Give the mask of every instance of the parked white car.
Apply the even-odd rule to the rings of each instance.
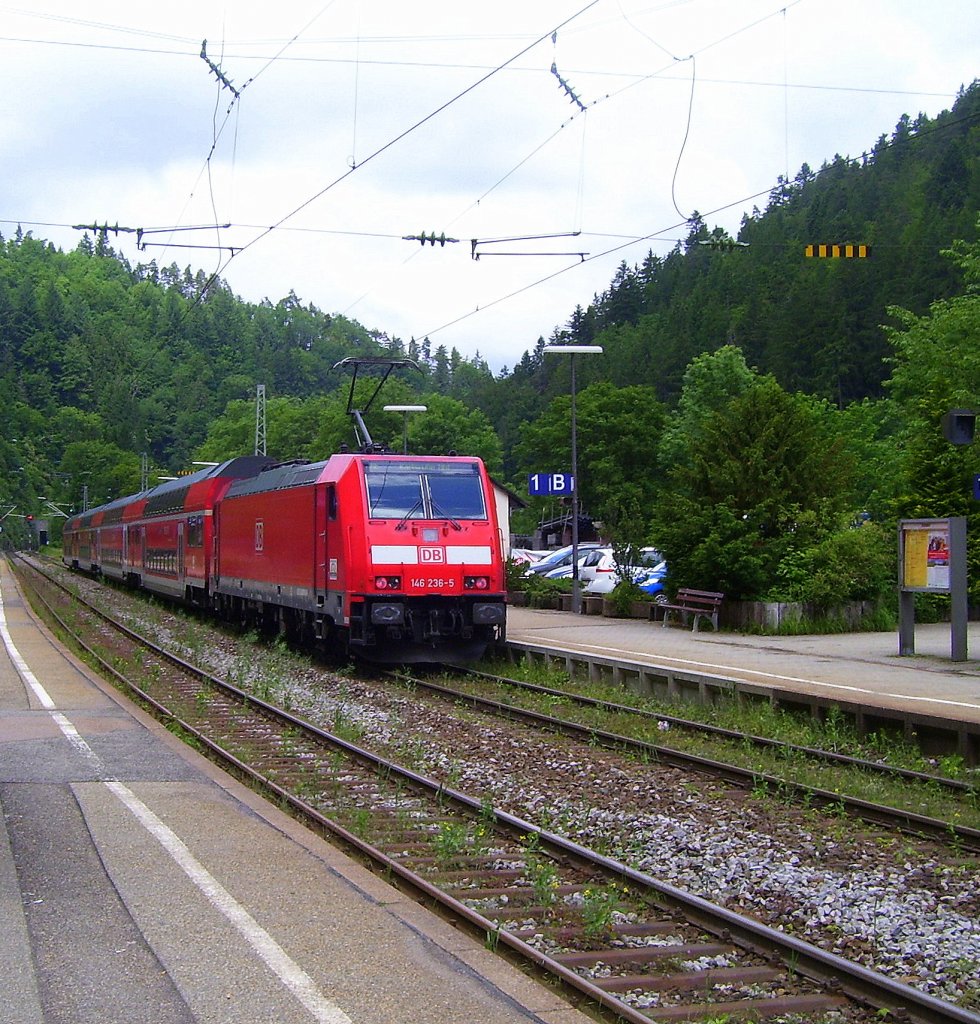
[[[612,548],[602,548],[590,553],[580,566],[580,578],[587,594],[600,595],[611,592],[622,577],[617,570]],[[641,548],[639,564],[629,567],[626,574],[635,581],[646,578],[659,570],[663,560],[659,551],[653,547]]]

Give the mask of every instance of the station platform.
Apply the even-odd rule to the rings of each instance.
[[[1,1024],[187,1024],[191,1022],[369,1024],[586,1024],[586,1018],[465,934],[461,934],[214,767],[92,674],[51,639],[26,608],[6,563],[0,563],[0,869]]]
[[[822,707],[837,704],[860,714],[874,710],[904,722],[908,732],[948,733],[954,746],[974,764],[980,756],[980,622],[968,624],[967,661],[952,661],[950,623],[915,625],[915,654],[900,656],[897,632],[852,633],[828,635],[766,636],[686,628],[649,621],[578,615],[567,612],[510,607],[508,611],[508,643],[518,648],[559,650],[591,666],[606,666],[619,673],[664,681],[672,691],[736,688],[758,694],[778,694],[780,700]]]

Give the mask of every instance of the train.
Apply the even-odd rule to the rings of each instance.
[[[506,596],[504,544],[491,481],[480,458],[397,454],[367,444],[365,451],[339,451],[323,461],[276,461],[260,455],[236,457],[70,517],[63,528],[63,563],[71,569],[97,574],[208,612],[244,627],[278,633],[302,643],[314,643],[355,658],[384,663],[462,663],[476,659],[506,636]]]

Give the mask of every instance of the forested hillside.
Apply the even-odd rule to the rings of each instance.
[[[699,448],[692,409],[723,416],[759,414],[796,417],[801,470],[813,471],[803,449],[835,438],[830,464],[841,479],[837,493],[820,497],[838,516],[872,506],[882,516],[915,505],[918,493],[892,457],[915,412],[923,426],[914,369],[899,357],[937,302],[954,301],[965,293],[964,260],[940,255],[958,241],[974,244],[980,207],[980,86],[974,83],[937,119],[905,117],[858,158],[836,156],[816,171],[804,167],[792,181],[779,181],[765,208],[745,217],[736,240],[695,217],[685,241],[663,258],[650,254],[637,266],[622,264],[607,290],[574,309],[547,341],[602,344],[604,356],[581,362],[583,499],[608,522],[654,529],[653,506],[663,506],[662,472],[682,475]],[[110,237],[85,237],[67,254],[19,230],[0,242],[0,500],[37,508],[40,495],[76,505],[84,488],[92,502],[137,489],[143,452],[152,473],[182,471],[195,458],[224,458],[252,449],[256,384],[269,390],[269,451],[284,457],[322,457],[351,435],[344,414],[349,373],[332,369],[345,356],[391,355],[416,359],[423,372],[398,371],[384,401],[424,400],[431,412],[410,422],[411,450],[456,449],[482,455],[501,478],[519,483],[524,471],[567,459],[568,365],[543,356],[544,338],[529,339],[522,359],[495,376],[478,356],[468,359],[424,339],[399,339],[303,303],[294,293],[276,302],[247,303],[199,270],[128,263],[112,250]],[[860,243],[871,247],[869,259],[807,259],[803,250],[810,243]],[[404,423],[395,414],[379,415],[374,439],[400,446]],[[977,401],[967,378],[957,382],[960,403]],[[932,390],[930,416],[955,389]],[[739,353],[714,364],[696,363],[702,353]],[[888,395],[896,352],[904,375]]]

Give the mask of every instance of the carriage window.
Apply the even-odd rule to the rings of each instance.
[[[203,523],[203,516],[190,516],[187,522],[186,543],[188,547],[202,547],[204,542]]]
[[[367,486],[369,516],[373,518],[470,520],[487,518],[486,504],[478,464],[474,462],[435,463],[386,460],[365,462],[364,467]]]

